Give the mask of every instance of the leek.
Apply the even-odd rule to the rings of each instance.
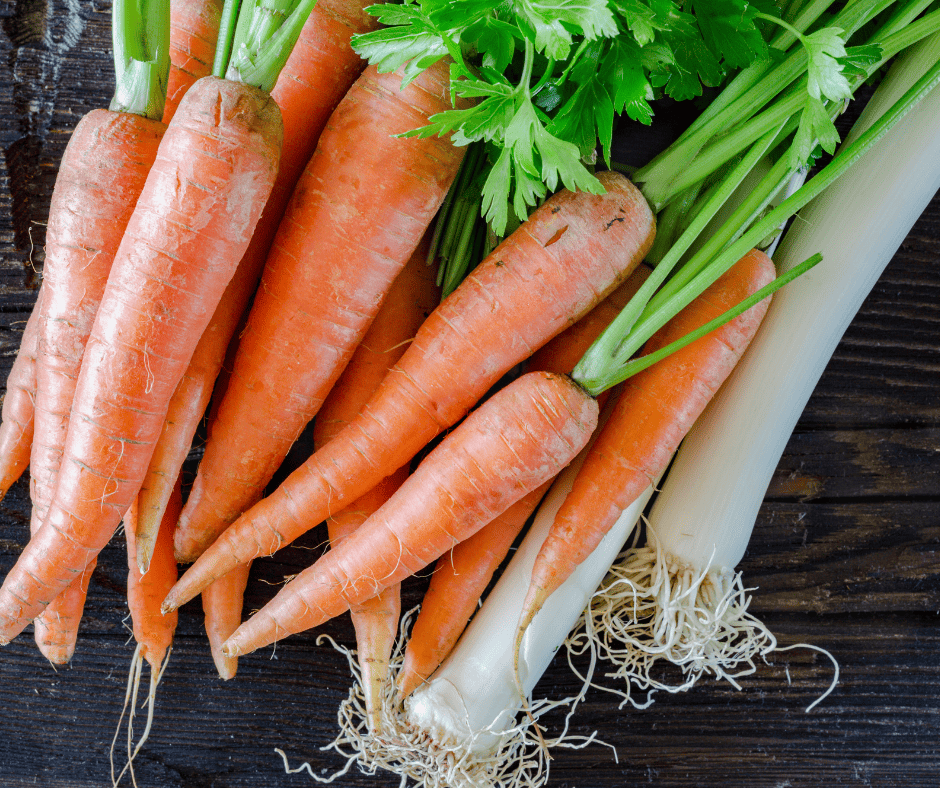
[[[704,673],[733,679],[751,670],[756,656],[772,652],[776,641],[747,611],[749,596],[736,567],[742,558],[767,487],[794,426],[847,326],[920,214],[940,188],[940,89],[935,88],[839,180],[808,205],[785,235],[774,258],[781,273],[789,270],[809,253],[822,252],[824,261],[777,293],[756,338],[728,380],[685,439],[649,516],[649,545],[626,553],[614,568],[586,614],[588,629],[614,631],[598,643],[603,658],[615,664],[624,680],[644,686],[651,682],[650,668],[659,659],[682,665],[685,680],[675,689],[687,689]],[[940,35],[935,35],[910,49],[894,64],[859,119],[845,145],[851,144],[928,70],[940,60]]]

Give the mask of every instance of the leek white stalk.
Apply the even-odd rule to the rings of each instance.
[[[824,260],[778,292],[751,347],[684,441],[650,514],[650,546],[629,554],[605,583],[609,591],[626,590],[614,599],[600,595],[592,607],[592,628],[612,627],[619,634],[602,645],[603,655],[616,663],[628,680],[647,680],[650,661],[663,657],[684,666],[686,687],[704,672],[730,678],[752,669],[754,656],[774,649],[774,638],[747,611],[748,596],[735,568],[743,556],[763,497],[793,428],[844,331],[914,223],[940,187],[940,89],[935,88],[840,179],[805,208],[785,236],[774,258],[781,273],[818,251]],[[940,36],[935,35],[910,50],[894,64],[854,128],[852,138],[870,125],[940,58]]]
[[[583,460],[584,452],[561,474],[547,494],[526,537],[455,648],[431,679],[406,700],[404,710],[395,703],[394,679],[402,658],[393,659],[392,673],[386,694],[380,732],[369,731],[360,690],[355,688],[339,712],[343,733],[331,746],[368,773],[384,768],[427,788],[518,788],[542,785],[548,774],[547,748],[554,746],[582,746],[592,740],[572,740],[563,734],[545,742],[531,723],[550,708],[576,704],[579,698],[528,703],[537,682],[577,622],[588,601],[633,530],[653,491],[651,486],[625,512],[593,553],[548,601],[525,633],[520,656],[520,676],[527,701],[520,697],[514,675],[513,646],[521,607],[528,587],[535,558]],[[531,718],[522,710],[528,706]]]

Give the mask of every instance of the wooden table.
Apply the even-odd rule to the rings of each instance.
[[[557,752],[549,783],[553,788],[658,785],[670,788],[820,788],[832,786],[938,786],[936,741],[940,728],[940,589],[937,554],[940,531],[940,419],[937,394],[940,365],[940,200],[935,199],[913,230],[846,334],[787,447],[768,494],[742,568],[748,584],[756,588],[752,607],[784,643],[811,642],[835,654],[842,670],[836,691],[809,715],[803,711],[831,682],[829,659],[808,650],[786,652],[741,682],[741,691],[709,680],[680,696],[661,695],[648,711],[620,710],[612,696],[593,691],[574,720],[575,734],[593,732],[616,747],[618,758],[604,745]],[[275,746],[330,772],[341,760],[317,750],[335,736],[335,710],[348,691],[345,658],[315,640],[323,631],[350,645],[352,630],[346,618],[242,660],[237,679],[225,684],[215,677],[197,603],[182,608],[172,661],[160,689],[154,730],[136,762],[138,785],[150,788],[278,788],[311,784],[306,774],[285,776]],[[110,100],[109,6],[106,0],[16,0],[0,7],[0,179],[0,378],[5,378],[38,287],[44,222],[57,164],[71,129],[83,113]],[[38,654],[28,632],[0,652],[0,785],[81,788],[109,785],[108,749],[120,713],[132,647],[125,622],[126,561],[120,536],[104,552],[93,578],[79,650],[70,666],[54,671]],[[324,535],[318,531],[255,567],[245,607],[256,609],[275,592],[272,586],[310,562]],[[0,502],[0,571],[6,572],[26,541],[29,507],[25,478]],[[568,694],[578,683],[558,659],[537,689],[537,696]],[[348,774],[337,783],[346,786],[396,786],[396,777]],[[405,607],[418,603],[424,583],[416,580],[405,589]]]

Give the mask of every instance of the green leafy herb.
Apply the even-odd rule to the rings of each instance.
[[[610,165],[613,128],[619,114],[648,125],[653,120],[652,100],[661,95],[681,101],[701,95],[705,86],[717,86],[731,69],[767,53],[761,30],[766,9],[741,0],[698,0],[687,9],[673,0],[407,0],[398,4],[377,5],[368,9],[387,27],[353,38],[354,49],[382,71],[401,70],[404,81],[412,79],[422,70],[446,55],[453,60],[451,88],[453,95],[476,100],[473,106],[434,115],[428,126],[412,133],[449,135],[457,146],[486,141],[490,154],[481,207],[496,235],[504,233],[511,214],[522,220],[547,191],[561,186],[597,192],[601,187],[590,169],[596,147]]]

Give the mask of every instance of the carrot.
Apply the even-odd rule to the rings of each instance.
[[[303,27],[298,40],[271,93],[281,110],[284,132],[278,175],[248,248],[217,309],[170,404],[165,431],[158,444],[140,495],[139,565],[144,569],[173,482],[187,454],[200,420],[204,414],[229,347],[255,289],[273,238],[295,185],[311,155],[330,114],[366,64],[349,47],[351,35],[371,29],[377,21],[363,12],[364,0],[319,0]]]
[[[128,568],[127,595],[134,636],[137,644],[131,664],[124,706],[112,746],[112,781],[116,786],[125,771],[130,771],[135,786],[133,760],[147,739],[153,719],[156,691],[167,663],[178,619],[175,613],[163,614],[160,609],[160,601],[176,580],[177,568],[173,555],[172,530],[182,504],[180,479],[178,478],[162,525],[148,573],[143,574],[139,571],[136,560],[137,502],[133,503],[124,518]],[[133,724],[143,665],[146,661],[150,669],[149,691],[146,703],[148,712],[146,725],[138,741],[134,744]],[[118,776],[114,777],[113,751],[124,716],[128,711],[127,736],[127,764]]]
[[[34,419],[34,401],[36,385],[36,365],[41,305],[43,291],[41,287],[37,300],[24,328],[19,350],[8,375],[0,416],[0,501],[4,497],[11,486],[17,481],[28,466],[33,437]]]
[[[170,5],[169,69],[163,119],[164,124],[169,124],[187,90],[199,79],[212,73],[212,69],[219,32],[223,4],[222,0],[171,0]]]
[[[208,586],[202,593],[202,603],[204,614],[204,623],[210,645],[211,654],[219,676],[225,681],[235,677],[237,669],[237,658],[224,654],[221,649],[223,643],[238,627],[242,620],[242,607],[244,593],[247,585],[251,563],[240,565]]]
[[[597,401],[566,376],[535,372],[522,376],[494,394],[447,435],[370,520],[279,591],[276,597],[246,622],[228,640],[222,650],[233,655],[247,653],[278,638],[316,626],[422,569],[457,543],[465,539],[562,469],[586,444],[597,423]]]
[[[411,631],[400,670],[396,680],[399,698],[405,698],[438,667],[455,645],[476,608],[496,569],[506,556],[513,542],[549,487],[547,483],[514,504],[501,515],[439,559]],[[551,340],[531,356],[527,364],[530,370],[563,373],[569,371],[594,340],[612,321],[650,274],[650,269],[641,263],[627,280],[579,321]],[[604,392],[598,399],[599,407],[603,407]]]
[[[0,592],[0,642],[8,642],[97,555],[136,496],[164,421],[167,404],[245,248],[274,179],[281,131],[279,111],[266,92],[241,83],[206,76],[188,91],[166,134],[118,250],[85,354],[76,386],[65,449],[53,503],[44,522],[6,578]]]
[[[137,114],[98,109],[84,116],[73,132],[61,162],[50,206],[46,243],[42,308],[40,314],[34,435],[30,461],[32,510],[31,529],[38,529],[46,515],[55,491],[75,388],[83,356],[119,244],[154,161],[165,130],[163,123]]]
[[[653,234],[653,217],[641,195],[626,178],[613,172],[600,174],[608,192],[601,196],[563,191],[548,199],[524,225],[492,252],[432,314],[361,414],[295,472],[272,494],[243,515],[182,577],[164,604],[173,608],[193,597],[202,587],[234,566],[260,555],[269,555],[364,493],[382,478],[406,463],[438,433],[458,421],[504,373],[577,319],[626,278],[645,253]]]
[[[401,89],[401,73],[379,74],[374,67],[366,70],[339,104],[295,190],[266,263],[259,292],[240,340],[234,369],[177,531],[177,559],[184,562],[195,560],[232,521],[257,501],[295,440],[317,410],[363,336],[393,280],[409,258],[445,196],[463,152],[441,138],[400,138],[395,135],[426,123],[429,116],[450,107],[447,92],[448,64],[444,61]]]
[[[39,314],[34,429],[30,458],[32,510],[30,528],[34,535],[43,521],[55,489],[75,385],[83,354],[120,240],[156,155],[165,127],[162,123],[137,114],[99,109],[85,115],[73,132],[59,168],[49,212],[42,304]],[[93,565],[92,561],[52,602],[35,624],[34,638],[40,650],[53,665],[67,664],[73,655]]]
[[[533,353],[527,363],[528,369],[569,374],[577,362],[606,327],[610,325],[616,317],[650,275],[652,269],[644,263],[639,265],[622,284],[578,321]]]
[[[39,650],[52,665],[64,665],[69,663],[75,651],[79,627],[82,618],[91,576],[98,562],[94,558],[80,574],[73,579],[69,586],[57,595],[34,621],[34,640]]]
[[[627,380],[609,418],[597,438],[557,515],[532,569],[532,580],[520,617],[517,641],[545,600],[595,548],[620,515],[665,469],[679,443],[746,349],[770,303],[767,298],[728,323],[674,353]],[[775,279],[774,263],[762,252],[753,249],[645,344],[644,353],[652,353],[707,323]]]
[[[453,648],[476,609],[483,592],[499,565],[507,555],[514,541],[550,486],[549,480],[516,502],[500,515],[439,558],[406,645],[402,665],[396,680],[398,698],[402,700],[429,678]]]
[[[318,413],[313,432],[314,445],[318,448],[325,444],[356,416],[403,353],[426,317],[438,304],[441,292],[435,281],[437,271],[426,262],[431,237],[427,232],[402,271],[395,279],[373,322]],[[401,606],[399,588],[394,585],[375,597],[351,608],[351,617],[356,633],[357,654],[368,719],[373,730],[378,727],[381,705],[381,694],[387,679],[391,655],[397,634]],[[330,544],[335,547],[351,534],[390,498],[407,477],[409,468],[402,467],[348,507],[327,519]]]

